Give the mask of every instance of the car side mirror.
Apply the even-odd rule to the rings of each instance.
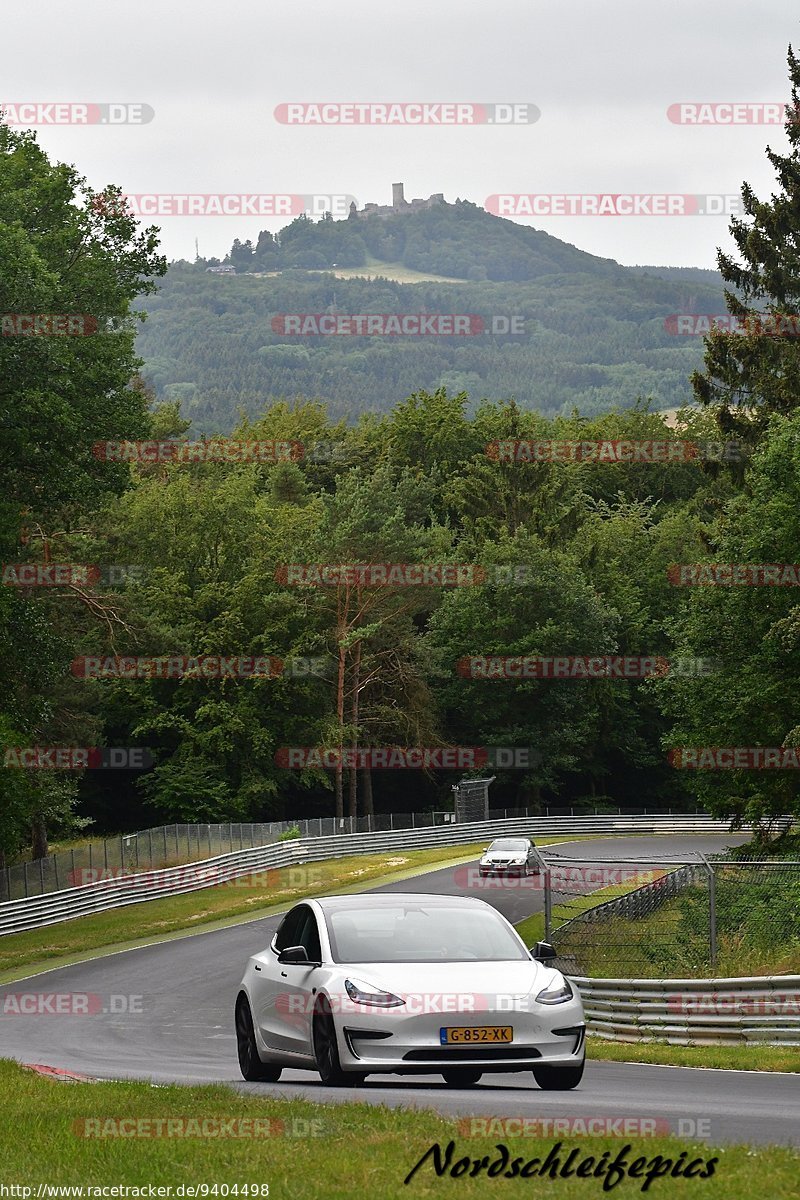
[[[543,962],[552,960],[557,957],[557,952],[550,942],[540,941],[530,948],[530,954],[535,960]]]
[[[297,945],[284,948],[278,955],[278,962],[282,964],[309,964],[309,958],[305,947]]]

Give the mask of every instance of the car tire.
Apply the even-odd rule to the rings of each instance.
[[[322,997],[315,1010],[312,1023],[312,1039],[316,1068],[324,1085],[336,1087],[353,1085],[363,1080],[363,1076],[349,1075],[341,1067],[333,1017],[328,1002]]]
[[[585,1058],[577,1065],[551,1065],[545,1064],[533,1067],[532,1071],[537,1085],[544,1090],[569,1090],[579,1086],[584,1072]]]
[[[239,1066],[243,1078],[250,1082],[278,1082],[283,1068],[276,1065],[263,1063],[259,1056],[250,1006],[246,996],[240,996],[237,1001],[235,1025]]]
[[[448,1086],[456,1088],[464,1088],[473,1086],[479,1082],[482,1077],[482,1071],[469,1068],[451,1068],[441,1072],[443,1078]]]

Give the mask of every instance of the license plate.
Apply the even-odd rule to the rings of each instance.
[[[440,1029],[440,1044],[511,1043],[513,1039],[513,1027],[499,1027],[484,1026],[480,1027],[444,1027]]]

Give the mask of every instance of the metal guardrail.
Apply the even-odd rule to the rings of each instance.
[[[713,979],[598,979],[569,975],[580,989],[590,1033],[601,1038],[624,1042],[666,1040],[673,1045],[757,1043],[800,1046],[800,979],[799,975]]]
[[[298,839],[222,854],[191,864],[145,872],[120,874],[119,878],[103,879],[80,886],[10,901],[0,904],[0,935],[48,926],[77,917],[178,894],[197,891],[261,871],[342,856],[405,849],[474,844],[505,834],[532,836],[658,834],[729,832],[727,823],[707,817],[650,815],[637,817],[527,817],[459,825],[451,824],[424,828]]]

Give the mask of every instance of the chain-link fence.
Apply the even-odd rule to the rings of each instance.
[[[572,974],[611,978],[644,978],[716,975],[723,977],[800,973],[800,861],[779,858],[759,859],[751,853],[734,852],[688,862],[661,860],[599,863],[574,860],[550,865],[545,886],[545,931],[556,948],[562,965]]]

